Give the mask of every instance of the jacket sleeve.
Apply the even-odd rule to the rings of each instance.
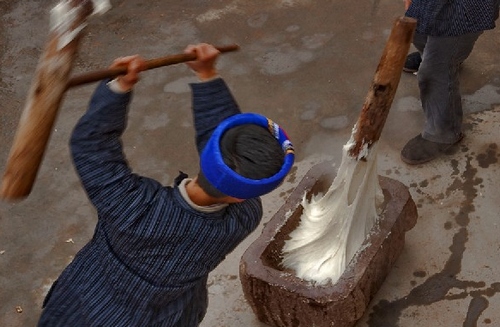
[[[116,93],[110,90],[105,81],[99,84],[92,97],[87,111],[78,122],[72,134],[70,144],[71,152],[74,164],[87,195],[98,211],[100,217],[126,216],[128,210],[132,211],[137,204],[146,201],[152,195],[147,192],[144,181],[149,180],[133,174],[124,156],[121,137],[126,127],[128,107],[132,96],[131,92],[125,93]]]
[[[200,154],[215,128],[225,119],[241,112],[226,83],[220,77],[216,79],[200,83],[194,83],[190,84],[192,91],[192,105],[197,149]]]

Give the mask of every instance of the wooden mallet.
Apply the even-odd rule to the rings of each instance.
[[[48,41],[37,66],[34,78],[30,87],[27,98],[14,139],[5,169],[0,190],[0,198],[7,200],[21,200],[30,194],[52,131],[55,120],[65,92],[68,88],[117,76],[126,73],[126,69],[107,69],[93,72],[70,78],[71,69],[77,53],[78,45],[88,17],[98,11],[104,11],[108,6],[107,1],[101,0],[64,0],[53,9],[53,22]],[[197,56],[185,54],[179,54],[146,61],[146,70],[193,60]],[[236,51],[240,48],[236,45],[217,47],[222,52]]]

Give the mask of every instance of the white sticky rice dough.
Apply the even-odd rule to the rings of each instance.
[[[299,226],[289,234],[290,239],[286,241],[283,250],[283,266],[296,271],[296,276],[319,285],[330,283],[334,284],[340,277],[349,263],[364,241],[378,218],[378,211],[383,201],[383,194],[379,183],[377,171],[377,143],[373,144],[369,150],[365,145],[362,156],[367,160],[359,160],[349,155],[349,149],[354,145],[353,136],[343,148],[342,161],[336,176],[326,194],[317,196],[309,202],[304,196],[302,204],[304,209]]]

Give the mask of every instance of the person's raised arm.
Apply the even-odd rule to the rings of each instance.
[[[195,73],[202,83],[195,83],[191,84],[193,95],[193,112],[194,124],[196,132],[196,141],[198,152],[201,152],[213,131],[222,120],[241,112],[229,89],[223,80],[219,76],[216,67],[216,62],[220,53],[214,46],[204,43],[196,45],[190,45],[185,49],[185,53],[196,55],[197,59],[186,63]]]
[[[101,82],[94,92],[87,111],[79,120],[71,136],[71,151],[74,163],[83,185],[90,199],[100,212],[115,201],[114,196],[123,196],[127,194],[128,188],[134,189],[134,179],[123,152],[121,137],[126,127],[128,107],[132,96],[132,89],[139,79],[139,72],[144,68],[144,60],[138,56],[130,56],[116,59],[110,67],[113,68],[124,65],[128,66],[128,73],[112,81],[106,80]]]

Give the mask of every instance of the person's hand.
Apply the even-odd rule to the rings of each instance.
[[[409,6],[410,7],[412,0],[404,0],[405,7],[405,11],[408,10]]]
[[[200,80],[207,80],[215,77],[218,73],[215,67],[216,61],[220,52],[214,46],[204,43],[199,44],[187,46],[183,53],[190,54],[195,54],[197,58],[195,60],[187,62],[186,63],[197,75]]]
[[[126,66],[127,68],[127,73],[116,78],[121,90],[125,92],[130,91],[139,80],[139,73],[145,69],[145,60],[138,55],[129,56],[116,58],[110,66],[110,69]]]

